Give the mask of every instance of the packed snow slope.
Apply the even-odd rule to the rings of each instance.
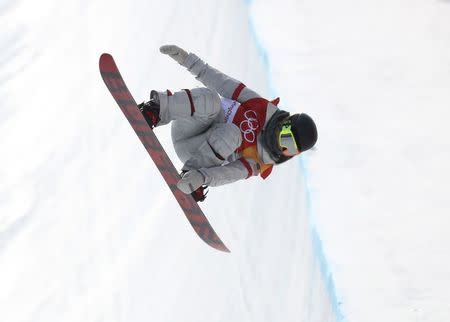
[[[450,313],[448,302],[450,259],[448,184],[450,180],[449,128],[450,84],[450,2],[445,0],[333,1],[329,0],[179,1],[86,1],[3,1],[0,5],[0,207],[0,321],[9,321],[350,321],[449,321]],[[257,178],[213,189],[202,207],[216,231],[233,253],[222,254],[206,246],[194,233],[146,153],[103,84],[98,71],[98,58],[103,51],[113,54],[132,93],[138,101],[147,100],[150,89],[171,90],[201,86],[186,70],[158,52],[160,44],[175,43],[205,59],[211,65],[244,82],[267,98],[280,94],[281,108],[310,114],[319,124],[319,141],[315,151],[277,168],[266,183]],[[171,146],[169,127],[155,130],[177,166],[181,167]]]
[[[384,0],[370,1],[350,0],[334,1],[330,0],[274,1],[256,0],[251,9],[261,42],[269,51],[274,83],[286,105],[309,113],[316,118],[319,129],[319,139],[315,153],[308,155],[305,165],[308,169],[312,210],[334,278],[338,294],[348,321],[357,322],[399,321],[434,322],[450,321],[449,291],[450,287],[450,208],[449,204],[450,160],[450,2],[442,0]]]
[[[280,166],[265,183],[258,178],[211,190],[206,202],[202,206],[212,225],[233,253],[227,254],[218,252],[204,244],[193,231],[135,135],[103,84],[98,71],[98,59],[102,52],[112,53],[130,89],[138,102],[147,99],[151,89],[177,89],[200,86],[189,73],[157,50],[161,44],[174,43],[194,52],[214,66],[241,81],[268,98],[272,94],[269,73],[249,20],[247,4],[242,0],[219,1],[202,0],[190,1],[85,1],[4,1],[0,6],[0,102],[0,144],[2,151],[0,162],[0,320],[9,322],[38,321],[196,321],[339,321],[340,317],[329,276],[324,274],[324,259],[317,255],[317,241],[311,233],[304,176],[297,162]],[[155,130],[177,166],[181,166],[171,146],[169,127]]]

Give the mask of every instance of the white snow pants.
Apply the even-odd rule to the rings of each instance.
[[[240,130],[237,126],[231,123],[224,123],[224,114],[222,109],[220,96],[214,91],[207,88],[196,88],[191,90],[183,90],[170,95],[166,92],[158,92],[160,104],[160,121],[157,126],[166,124],[172,121],[171,131],[173,144],[176,152],[181,161],[185,164],[182,170],[188,170],[213,167],[221,165],[230,157],[241,144],[242,140]]]

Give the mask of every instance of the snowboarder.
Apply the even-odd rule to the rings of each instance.
[[[202,194],[204,186],[218,186],[259,175],[264,179],[271,173],[273,166],[284,162],[314,146],[317,140],[317,130],[314,121],[305,113],[291,115],[287,112],[278,108],[279,98],[269,102],[240,82],[211,67],[193,53],[188,53],[176,45],[165,45],[160,48],[161,53],[168,55],[191,72],[206,87],[182,90],[172,94],[169,90],[165,91],[151,91],[150,101],[139,104],[139,108],[147,122],[152,128],[172,122],[172,139],[176,153],[183,163],[182,176],[176,187],[187,194],[198,193]]]

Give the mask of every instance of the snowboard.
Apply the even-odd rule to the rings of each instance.
[[[176,185],[180,178],[179,174],[160,143],[155,134],[145,120],[138,107],[133,97],[127,87],[117,67],[113,58],[110,54],[105,53],[101,55],[99,62],[100,73],[107,87],[137,135],[167,184],[191,225],[200,238],[210,246],[220,251],[229,252],[228,248],[224,244],[215,232],[204,214],[192,195],[188,195],[179,190]]]

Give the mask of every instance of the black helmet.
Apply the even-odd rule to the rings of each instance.
[[[317,142],[317,130],[314,121],[306,114],[295,114],[290,116],[288,112],[281,110],[277,110],[268,121],[263,132],[262,131],[263,144],[271,157],[277,164],[283,163],[293,157],[283,155],[282,151],[279,144],[278,135],[279,134],[283,124],[287,121],[291,121],[291,127],[296,143],[299,147],[301,152],[308,150]]]
[[[299,147],[301,152],[303,152],[313,147],[316,142],[318,137],[317,130],[315,123],[310,116],[304,113],[299,114],[295,114],[289,117],[291,122],[292,132],[294,135],[296,142]]]

